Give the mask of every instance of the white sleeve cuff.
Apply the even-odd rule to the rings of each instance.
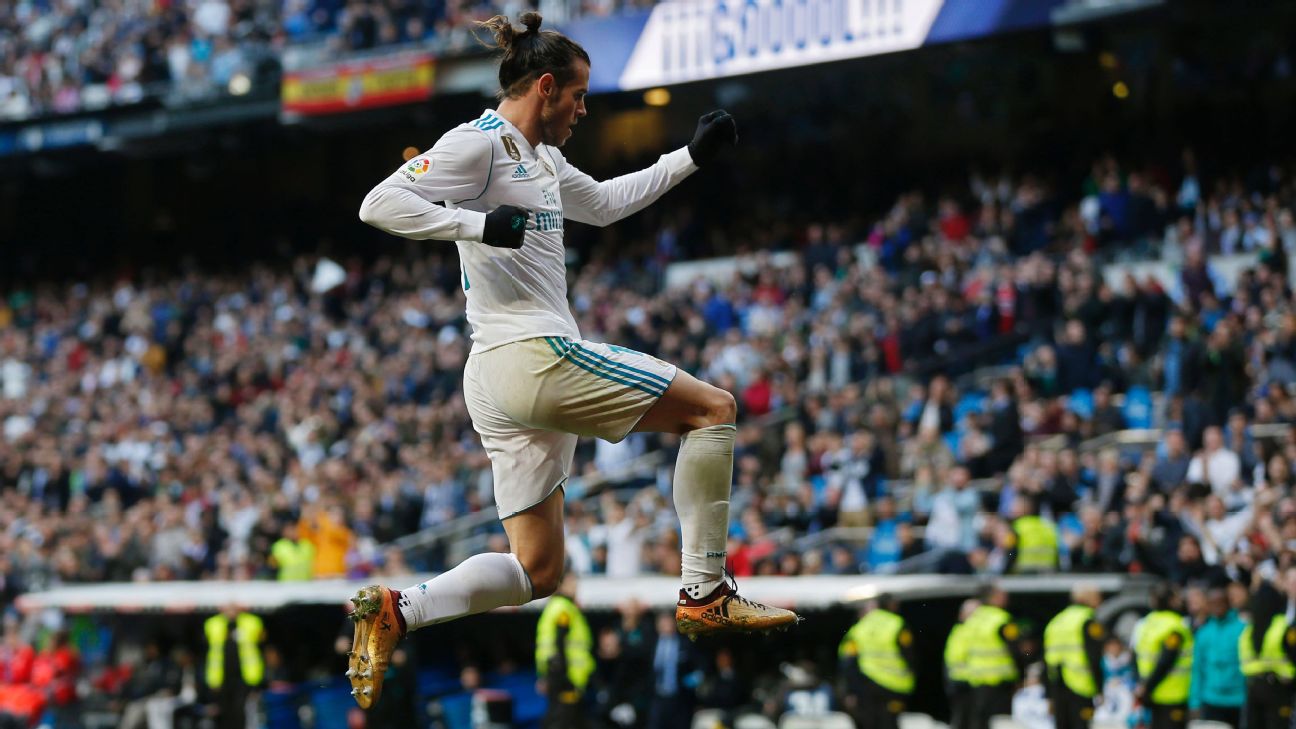
[[[679,179],[700,169],[694,163],[688,148],[685,146],[666,154],[662,155],[662,159],[666,164],[673,178]]]
[[[459,234],[458,239],[475,242],[482,242],[486,215],[485,213],[463,209],[457,209],[456,213],[459,220]]]

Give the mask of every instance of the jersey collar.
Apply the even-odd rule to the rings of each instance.
[[[489,108],[484,110],[483,114],[491,114],[503,122],[502,133],[506,133],[510,135],[521,150],[529,151],[534,159],[540,159],[538,148],[532,146],[523,134],[508,120],[499,113],[498,110]]]

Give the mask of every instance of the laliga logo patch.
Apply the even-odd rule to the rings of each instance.
[[[415,175],[421,175],[427,173],[430,169],[432,165],[430,159],[423,157],[412,159],[406,170]]]

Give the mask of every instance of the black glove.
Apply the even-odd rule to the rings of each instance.
[[[484,244],[503,248],[518,249],[522,247],[524,234],[528,226],[529,211],[523,208],[511,205],[503,205],[486,214],[482,240]]]
[[[687,147],[695,164],[700,167],[713,159],[725,145],[736,145],[738,138],[735,119],[725,110],[716,110],[700,117],[694,138]]]

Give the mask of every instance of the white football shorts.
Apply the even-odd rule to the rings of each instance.
[[[464,396],[472,421],[492,462],[495,498],[500,518],[504,520],[541,502],[569,479],[578,436],[593,436],[615,443],[625,438],[671,383],[678,368],[652,356],[618,346],[560,337],[542,337],[509,343],[468,357],[465,367]]]

